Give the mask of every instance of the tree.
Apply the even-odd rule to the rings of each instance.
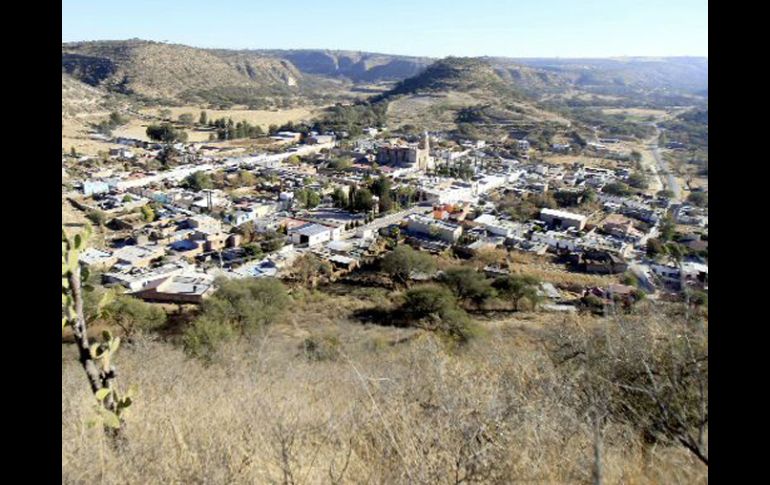
[[[155,220],[155,212],[152,207],[148,204],[141,207],[141,212],[143,220],[147,222],[151,222]]]
[[[536,278],[526,275],[513,275],[502,276],[495,279],[492,285],[496,290],[499,295],[512,301],[514,308],[518,310],[521,302],[525,301],[529,302],[532,306],[536,305],[540,300],[538,293],[539,282]]]
[[[158,328],[164,325],[166,321],[166,312],[161,308],[138,299],[127,295],[121,295],[108,305],[104,309],[103,317],[107,322],[115,325],[122,329],[126,338],[130,340],[137,332],[142,332]]]
[[[199,191],[213,188],[213,182],[210,174],[206,173],[202,171],[198,171],[191,174],[187,176],[184,180],[182,184],[185,187],[195,191]]]
[[[206,111],[201,111],[200,113],[199,120],[199,124],[202,125],[206,125],[208,121],[208,119]]]
[[[393,283],[399,285],[408,286],[409,279],[413,273],[433,273],[435,270],[435,263],[432,257],[428,254],[417,251],[406,245],[402,245],[397,247],[383,258],[381,266],[383,271],[388,275]]]
[[[322,260],[312,253],[306,253],[296,259],[291,268],[291,273],[293,278],[307,288],[315,288],[320,277],[329,277],[333,274],[333,269],[330,263],[326,260]]]
[[[658,191],[655,195],[660,198],[670,199],[674,197],[674,195],[673,191],[665,189]]]
[[[393,207],[393,199],[389,191],[384,194],[384,195],[379,198],[378,208],[380,213],[385,213],[390,211]]]
[[[374,206],[373,195],[367,188],[363,188],[356,191],[353,197],[352,202],[354,212],[367,212],[371,211]]]
[[[687,197],[687,202],[688,202],[699,207],[708,207],[708,192],[691,192]]]
[[[444,287],[433,285],[424,285],[406,291],[405,298],[400,310],[409,324],[440,332],[462,343],[467,342],[476,332],[468,316],[462,309],[458,308],[454,295]]]
[[[666,242],[672,240],[674,236],[676,230],[676,226],[674,221],[669,214],[661,219],[659,228],[660,238],[661,241]]]
[[[257,177],[254,173],[246,171],[240,171],[238,177],[238,185],[242,187],[252,187],[256,186],[257,182]]]
[[[179,115],[178,119],[180,123],[188,127],[193,125],[194,121],[194,115],[191,113],[184,113],[180,115]]]
[[[309,191],[307,198],[306,207],[308,209],[312,209],[316,207],[320,204],[321,198],[320,200],[320,196],[317,192],[313,191]]]
[[[628,178],[628,185],[635,188],[644,190],[648,188],[649,184],[646,176],[639,172],[633,172]]]
[[[160,125],[151,125],[147,127],[146,134],[151,140],[164,142],[165,143],[172,143],[178,141],[183,142],[187,140],[187,133],[182,130],[176,130],[168,123],[163,123]]]
[[[349,202],[348,195],[342,188],[338,187],[333,191],[332,198],[335,207],[344,208],[348,206]]]
[[[607,184],[603,187],[602,192],[610,195],[623,196],[631,195],[631,191],[628,185],[622,182],[612,182]]]
[[[70,152],[70,156],[73,158],[77,158],[78,156],[78,154],[74,146],[71,146]]]
[[[263,253],[260,245],[255,243],[250,243],[242,245],[242,247],[247,255],[252,258],[260,258]]]
[[[299,156],[295,154],[296,155],[292,155],[286,159],[286,162],[291,165],[299,165],[301,164],[301,160]]]
[[[81,268],[79,261],[80,252],[84,249],[91,233],[90,226],[86,226],[85,231],[70,238],[62,226],[62,329],[70,327],[78,350],[78,359],[85,373],[97,403],[97,408],[105,430],[117,447],[125,441],[125,436],[121,431],[124,423],[123,412],[131,405],[134,392],[133,388],[124,394],[120,393],[116,384],[116,370],[112,359],[120,345],[120,337],[114,337],[110,331],[103,331],[101,342],[91,343],[88,334],[88,322],[84,310],[84,292],[90,291],[90,287],[82,284],[89,280],[88,268]],[[110,299],[115,295],[111,292],[105,292],[104,297],[99,303],[98,310],[110,303]]]
[[[462,300],[472,302],[476,307],[480,307],[485,302],[496,296],[496,291],[493,287],[491,281],[482,274],[471,268],[463,267],[455,267],[445,271],[440,278],[440,281],[450,289],[456,296]]]
[[[380,176],[371,183],[370,188],[372,193],[377,196],[381,198],[385,195],[390,193],[391,187],[391,183],[389,179],[384,176]]]
[[[217,291],[202,304],[201,317],[211,321],[231,325],[233,329],[242,334],[251,333],[271,323],[281,316],[287,308],[290,300],[285,287],[279,280],[271,278],[260,278],[256,279],[242,279],[232,280],[220,279],[216,281]]]
[[[660,255],[666,254],[666,250],[664,245],[660,240],[653,238],[647,239],[646,249],[646,253],[647,257],[652,258],[656,258]]]

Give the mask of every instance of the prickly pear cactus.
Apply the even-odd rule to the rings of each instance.
[[[80,254],[91,234],[90,226],[86,226],[84,231],[70,239],[62,228],[62,328],[71,327],[79,353],[79,360],[87,376],[97,402],[98,415],[106,429],[110,430],[112,436],[116,436],[123,424],[122,414],[131,404],[137,390],[132,387],[124,394],[120,393],[115,384],[116,370],[113,364],[113,357],[120,345],[120,337],[115,337],[108,331],[104,331],[100,342],[90,343],[87,333],[87,324],[83,309],[83,292],[94,290],[86,284],[89,276],[86,266],[81,268],[79,261]],[[99,311],[111,302],[115,294],[108,290],[99,303]]]

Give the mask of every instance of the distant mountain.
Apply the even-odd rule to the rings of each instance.
[[[708,57],[669,57],[663,58],[641,57],[593,59],[513,58],[488,58],[497,68],[504,69],[511,67],[526,66],[555,77],[577,89],[603,94],[622,94],[629,90],[658,90],[691,94],[707,94],[708,84]]]
[[[287,60],[303,73],[346,78],[357,83],[368,82],[397,81],[417,75],[435,60],[430,58],[394,55],[364,52],[325,50],[260,50],[255,52]]]
[[[532,59],[521,59],[493,57],[436,59],[363,52],[324,50],[243,50],[209,49],[138,40],[62,43],[62,74],[107,93],[119,93],[137,100],[169,104],[194,103],[267,105],[285,106],[294,102],[332,103],[351,98],[351,84],[356,84],[358,94],[380,90],[387,84],[396,83],[388,95],[440,92],[468,93],[474,91],[484,99],[490,95],[525,96],[535,100],[549,97],[594,94],[620,96],[631,101],[654,99],[657,104],[677,104],[677,96],[708,96],[708,58]],[[373,87],[360,84],[380,84]]]
[[[233,51],[213,51],[178,45],[135,40],[68,43],[62,44],[62,71],[80,81],[107,91],[133,95],[141,98],[172,101],[212,101],[218,98],[258,96],[287,96],[299,93],[304,76],[289,62],[271,57],[240,53]]]

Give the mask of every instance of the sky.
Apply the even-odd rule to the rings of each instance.
[[[337,49],[432,57],[457,56],[557,57],[671,56],[708,56],[708,0],[461,0],[269,0],[62,0],[62,41],[109,40],[136,38],[210,48],[257,49]]]

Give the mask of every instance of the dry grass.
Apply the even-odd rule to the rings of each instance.
[[[461,349],[423,331],[362,325],[347,318],[352,310],[374,304],[386,296],[379,290],[358,289],[349,296],[332,296],[319,292],[305,294],[293,308],[286,322],[274,324],[262,335],[230,345],[207,368],[169,344],[143,339],[121,349],[117,363],[123,384],[137,383],[141,391],[127,419],[128,448],[119,456],[111,449],[98,428],[87,428],[92,399],[71,347],[63,348],[62,429],[62,483],[299,483],[459,483],[464,480],[485,483],[588,483],[592,476],[591,435],[584,418],[567,405],[552,365],[538,344],[538,325],[563,325],[563,317],[529,320],[527,314],[487,326],[488,332]],[[680,450],[661,447],[643,452],[640,438],[624,426],[616,424],[607,428],[604,461],[606,483],[706,483],[708,472]],[[308,359],[301,345],[308,337],[336,342],[336,357],[320,361]]]

